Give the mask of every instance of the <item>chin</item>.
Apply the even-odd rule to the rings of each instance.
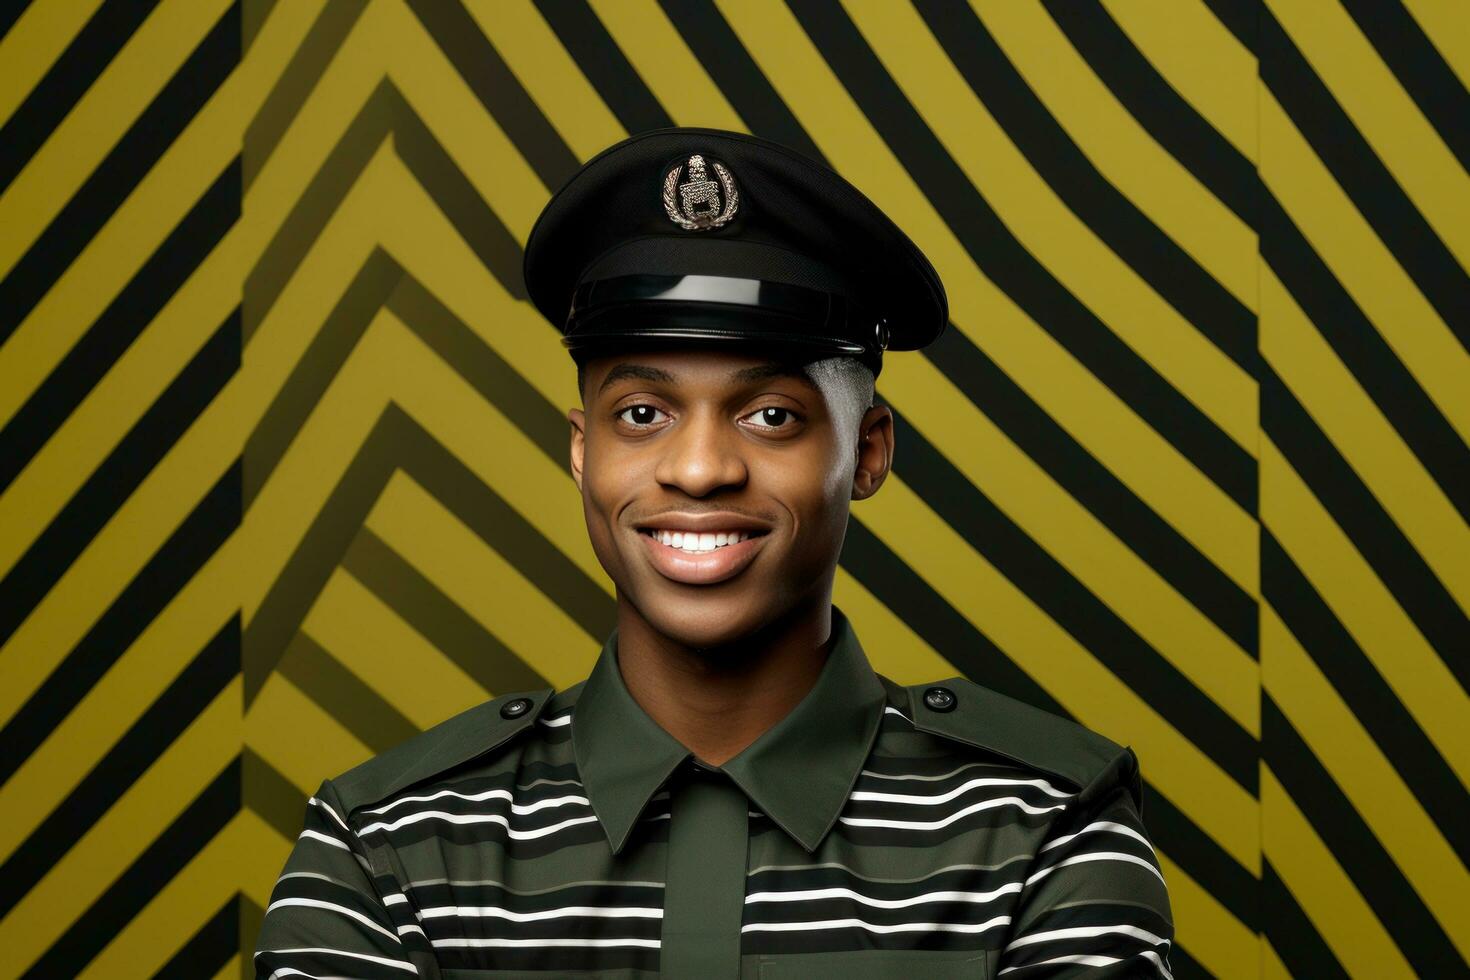
[[[781,616],[786,608],[786,603],[770,601],[771,589],[755,590],[764,593],[764,602],[752,598],[750,589],[719,585],[699,587],[663,582],[630,596],[630,601],[654,631],[681,645],[696,648],[715,648],[736,644]]]

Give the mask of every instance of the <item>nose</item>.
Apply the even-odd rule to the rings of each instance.
[[[664,442],[665,452],[658,462],[654,477],[664,486],[677,488],[692,497],[704,497],[721,489],[742,486],[748,477],[746,464],[741,454],[741,438],[730,423],[711,410],[688,414]]]

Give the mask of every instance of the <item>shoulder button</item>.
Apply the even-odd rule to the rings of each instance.
[[[517,718],[523,715],[531,708],[533,703],[529,698],[514,698],[506,703],[500,708],[500,714],[502,718],[509,719]]]
[[[957,699],[953,691],[949,688],[941,686],[929,687],[924,693],[923,700],[925,705],[931,710],[938,712],[950,712],[957,706]]]

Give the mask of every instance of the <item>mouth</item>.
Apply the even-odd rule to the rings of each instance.
[[[657,571],[671,580],[685,584],[708,585],[726,581],[743,571],[754,559],[764,545],[770,532],[752,530],[698,531],[669,528],[638,528],[639,536],[645,541],[651,561]]]

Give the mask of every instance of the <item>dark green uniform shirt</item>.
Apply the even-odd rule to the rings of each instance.
[[[466,712],[323,785],[306,808],[305,826],[271,898],[254,959],[259,977],[471,978],[556,976],[733,978],[1046,977],[1062,975],[1167,977],[1172,926],[1167,891],[1139,815],[1139,778],[1135,754],[1087,730],[962,679],[904,688],[874,673],[845,615],[833,609],[834,647],[814,687],[789,715],[722,767],[705,767],[643,712],[622,684],[614,630],[587,680],[567,690],[506,695]]]

